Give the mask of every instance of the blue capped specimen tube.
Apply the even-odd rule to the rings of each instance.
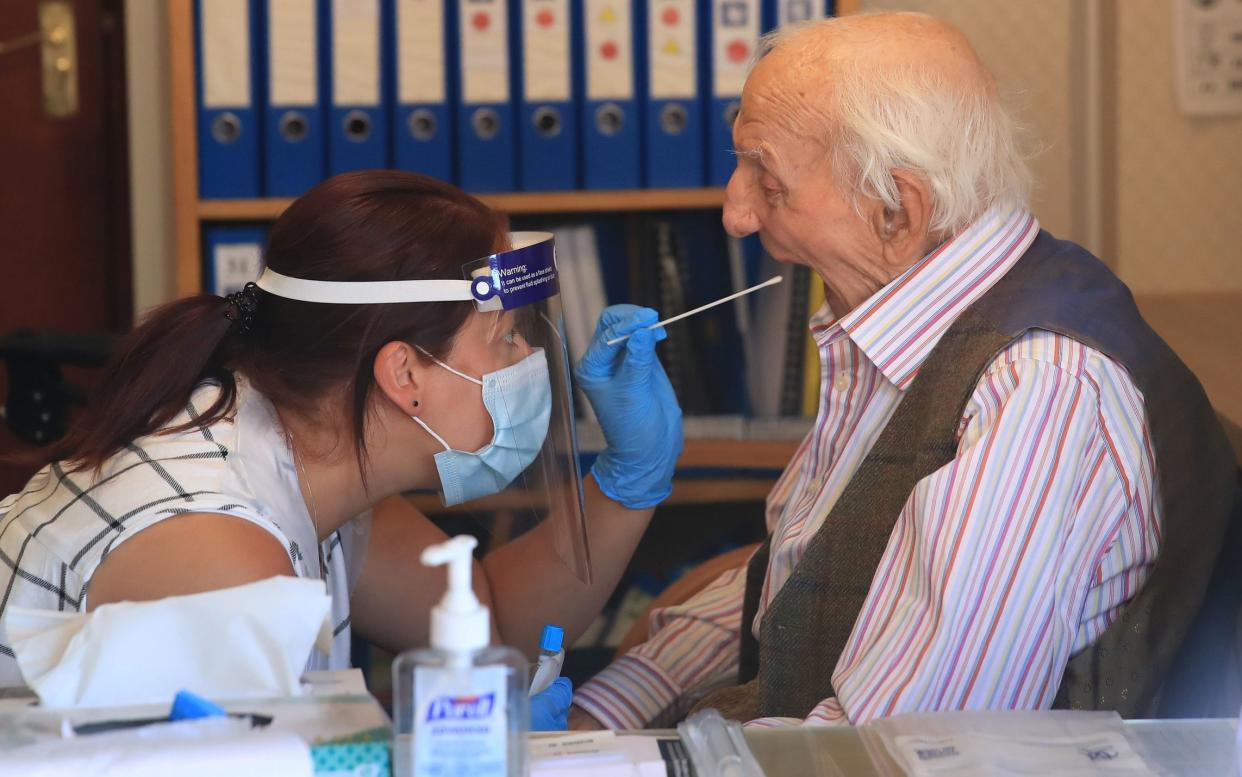
[[[564,632],[563,627],[551,624],[543,626],[540,643],[540,650],[529,694],[533,696],[547,689],[560,675],[565,655],[563,646]]]

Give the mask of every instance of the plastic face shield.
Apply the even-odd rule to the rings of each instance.
[[[544,350],[552,405],[545,438],[535,459],[500,491],[449,509],[454,513],[472,514],[500,540],[509,540],[538,528],[563,563],[582,581],[591,582],[591,562],[586,530],[584,501],[573,408],[569,360],[566,344],[553,236],[545,232],[511,232],[511,249],[465,264],[461,280],[421,280],[366,282],[331,282],[289,278],[267,269],[256,284],[271,294],[311,302],[345,304],[393,304],[423,302],[474,301],[479,319],[466,326],[498,354],[513,353],[494,366],[493,371],[509,367],[537,349]],[[525,397],[515,392],[529,390],[528,386],[507,387],[504,383],[489,387],[499,417],[513,409],[515,417],[522,416]],[[480,390],[463,383],[463,390]]]

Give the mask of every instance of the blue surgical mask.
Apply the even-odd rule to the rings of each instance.
[[[451,506],[500,492],[516,479],[535,459],[541,450],[548,430],[552,401],[547,361],[543,349],[537,349],[516,364],[494,372],[485,373],[480,379],[469,376],[428,355],[438,365],[464,379],[481,386],[484,404],[491,418],[495,432],[492,441],[476,452],[456,451],[420,418],[411,417],[446,449],[434,457],[441,483],[444,505]]]

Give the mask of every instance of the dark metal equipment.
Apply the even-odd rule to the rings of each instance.
[[[0,358],[5,362],[8,378],[8,390],[3,409],[3,417],[18,438],[37,445],[47,445],[67,434],[71,405],[86,403],[86,391],[65,381],[61,368],[67,366],[98,367],[105,364],[120,337],[110,334],[80,334],[43,330],[19,329],[0,338]]]

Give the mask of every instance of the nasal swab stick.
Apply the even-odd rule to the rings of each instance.
[[[751,287],[677,315],[650,325],[647,329],[652,330],[666,326],[666,325],[699,313],[706,310],[749,294],[763,288],[777,284],[782,281],[782,276],[776,276],[768,280]],[[631,335],[627,335],[607,340],[607,345],[615,345],[628,339]]]

